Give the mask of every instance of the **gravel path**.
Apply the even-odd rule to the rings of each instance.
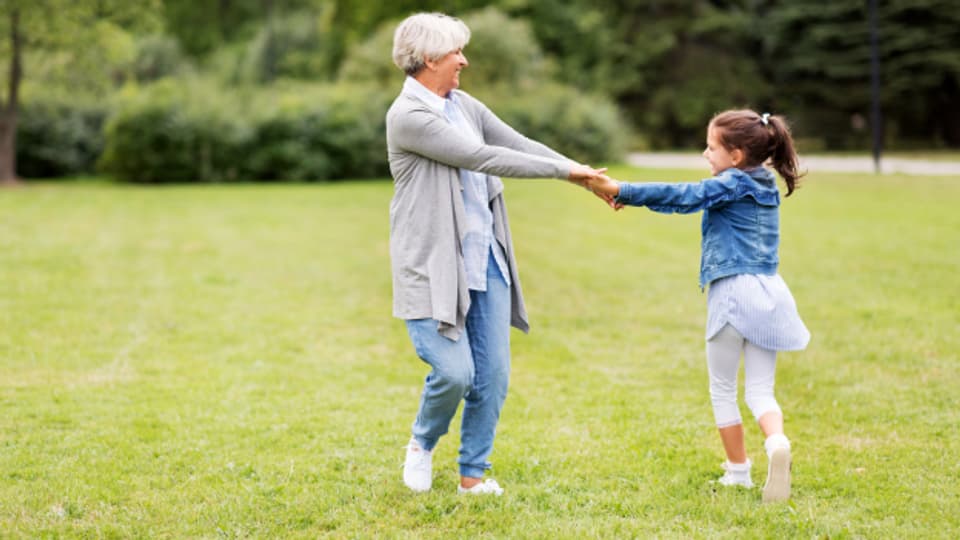
[[[912,175],[927,175],[960,176],[960,162],[950,161],[935,161],[901,158],[882,158],[881,163],[881,173],[886,174],[898,173]],[[700,154],[695,152],[685,153],[673,152],[675,153],[630,153],[627,160],[629,164],[641,167],[658,168],[703,169],[707,164]],[[874,163],[871,157],[837,157],[810,155],[801,157],[801,168],[809,171],[832,172],[874,173]]]

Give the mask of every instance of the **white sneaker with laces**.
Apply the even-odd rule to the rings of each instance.
[[[458,487],[458,493],[463,494],[467,494],[484,495],[489,494],[497,496],[502,495],[504,491],[494,479],[487,479],[482,482],[477,484],[470,488],[464,488],[462,485]]]
[[[750,474],[752,463],[748,458],[745,463],[737,464],[726,461],[721,465],[725,472],[723,476],[716,481],[722,485],[727,486],[738,486],[746,488],[750,488],[754,487]]]
[[[403,472],[403,478],[405,485],[415,492],[424,492],[430,490],[432,483],[432,452],[424,450],[414,438],[412,438],[406,447],[406,455]]]
[[[764,503],[773,502],[784,501],[790,498],[791,488],[791,458],[790,449],[787,445],[772,449],[769,457],[768,472],[766,482],[763,488],[762,500]]]

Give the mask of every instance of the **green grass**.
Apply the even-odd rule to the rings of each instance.
[[[514,333],[511,389],[498,433],[493,475],[508,490],[502,498],[464,498],[455,493],[459,416],[436,451],[434,491],[414,496],[400,483],[401,461],[426,367],[416,358],[400,321],[391,318],[387,213],[393,186],[386,181],[304,185],[125,187],[93,182],[31,185],[0,194],[0,537],[289,537],[772,538],[954,538],[960,535],[960,402],[958,364],[960,345],[960,184],[954,178],[816,174],[782,206],[781,272],[791,287],[814,340],[805,352],[782,354],[776,387],[794,446],[794,497],[788,504],[760,505],[760,493],[712,486],[723,457],[708,401],[703,342],[705,298],[696,285],[699,256],[699,216],[665,216],[630,208],[614,214],[580,188],[554,181],[507,181],[507,199],[533,332]],[[752,422],[746,427],[756,482],[762,483],[766,465],[760,434]],[[619,170],[619,178],[697,180],[702,172]]]

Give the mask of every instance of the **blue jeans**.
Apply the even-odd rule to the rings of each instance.
[[[461,476],[480,478],[491,465],[487,460],[492,452],[496,427],[507,392],[510,366],[510,329],[511,293],[492,256],[488,260],[487,291],[470,291],[471,305],[466,318],[466,330],[456,342],[439,334],[437,330],[438,322],[432,319],[406,320],[408,332],[419,357],[433,368],[426,378],[417,417],[413,425],[413,435],[422,448],[432,451],[441,436],[447,433],[449,425],[461,401],[465,401],[461,429],[461,444],[458,462]]]

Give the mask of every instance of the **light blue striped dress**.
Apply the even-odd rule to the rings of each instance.
[[[810,340],[810,334],[799,315],[794,298],[785,282],[779,274],[770,275],[754,274],[737,274],[716,280],[710,284],[708,294],[708,313],[705,339],[710,340],[728,323],[732,326],[751,343],[766,349],[778,351],[803,350]]]

